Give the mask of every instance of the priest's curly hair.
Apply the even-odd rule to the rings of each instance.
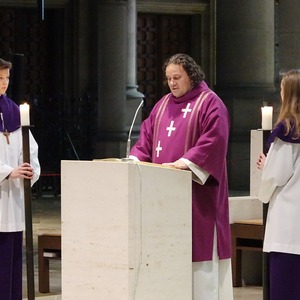
[[[182,65],[183,69],[185,70],[191,81],[191,83],[193,87],[195,86],[205,78],[205,74],[200,66],[195,62],[193,58],[186,54],[179,53],[174,55],[167,59],[163,66],[163,73],[165,74],[167,66],[171,64],[180,65]],[[164,83],[167,84],[167,81],[165,77]]]

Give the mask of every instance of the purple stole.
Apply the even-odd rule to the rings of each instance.
[[[200,113],[201,107],[203,103],[209,95],[213,93],[210,89],[202,92],[195,102],[192,111],[191,115],[188,122],[186,136],[184,146],[184,153],[188,151],[195,144],[198,137],[197,134],[197,129],[199,129],[198,120],[197,116]],[[159,138],[158,136],[158,132],[161,125],[161,121],[164,115],[166,107],[167,107],[171,97],[171,94],[168,94],[163,100],[157,112],[154,124],[153,144],[157,146]],[[155,161],[155,154],[156,150],[153,146],[152,153],[152,161]]]

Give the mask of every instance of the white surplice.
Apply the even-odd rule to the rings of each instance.
[[[258,198],[265,203],[269,203],[263,250],[265,252],[269,252],[273,251],[294,254],[300,254],[300,224],[299,220],[300,214],[300,143],[291,143],[285,142],[278,138],[272,143],[268,153],[262,173],[262,180]]]
[[[24,198],[23,179],[5,179],[12,171],[16,167],[23,163],[23,154],[22,129],[20,128],[15,131],[10,133],[8,137],[9,141],[9,145],[6,138],[1,131],[0,136],[0,232],[10,232],[23,231],[25,227]],[[38,180],[40,173],[40,167],[38,159],[38,145],[30,132],[29,137],[30,141],[30,163],[34,170],[34,175],[30,185],[33,185]]]

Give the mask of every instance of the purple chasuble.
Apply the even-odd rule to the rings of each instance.
[[[148,118],[141,125],[140,137],[129,154],[136,156],[139,160],[156,163],[162,163],[173,162],[181,158],[187,159],[209,173],[209,178],[203,186],[193,181],[192,188],[192,211],[193,261],[203,261],[212,260],[214,226],[216,226],[217,233],[218,253],[220,259],[226,259],[231,257],[231,240],[229,218],[228,189],[226,159],[229,131],[229,117],[227,109],[219,97],[203,81],[182,97],[176,98],[170,93],[166,95],[156,104]]]
[[[5,95],[1,95],[0,98],[0,113],[2,113],[2,118],[0,118],[0,131],[3,132],[7,130],[8,132],[12,132],[16,130],[20,127],[20,113],[19,106],[9,98]]]

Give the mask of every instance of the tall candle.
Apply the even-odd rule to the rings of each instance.
[[[30,125],[29,108],[30,108],[28,104],[26,103],[20,105],[20,114],[21,122],[21,126],[28,126]]]
[[[261,107],[262,117],[262,129],[265,130],[272,130],[272,126],[273,108],[272,106],[263,106],[265,107]]]

